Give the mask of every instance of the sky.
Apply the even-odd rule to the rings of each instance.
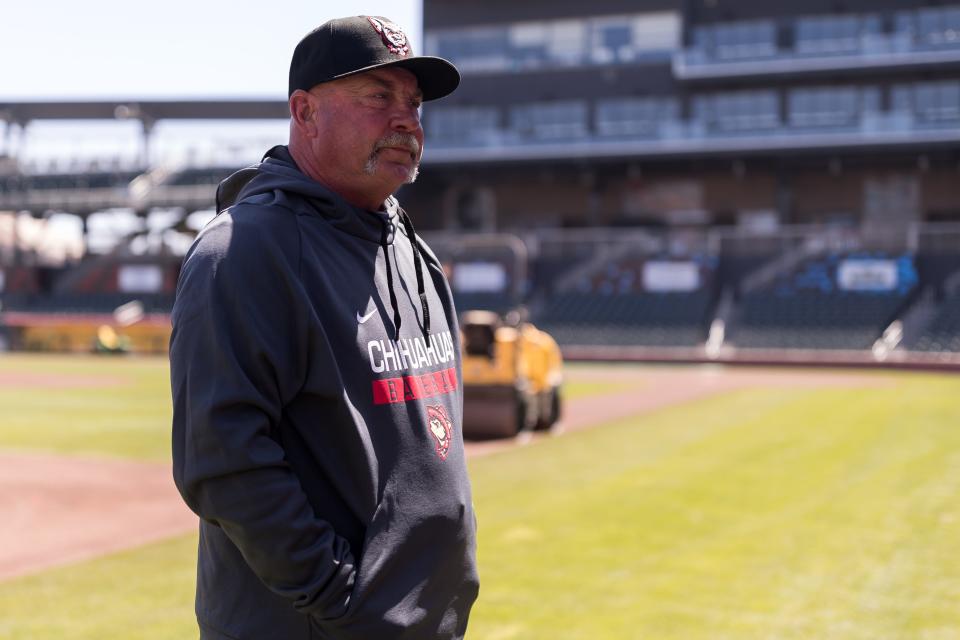
[[[0,102],[123,99],[210,99],[233,98],[286,99],[289,60],[296,43],[309,31],[331,18],[352,15],[383,15],[404,27],[416,54],[422,53],[421,0],[340,0],[336,2],[293,0],[164,0],[161,4],[111,0],[18,0],[4,4],[0,35]],[[0,121],[0,155],[13,153],[28,171],[70,170],[98,163],[136,164],[142,152],[139,124],[134,121],[40,122],[33,123],[23,132],[7,129]],[[159,122],[152,138],[151,164],[169,166],[224,163],[235,165],[255,162],[269,146],[286,142],[288,124],[283,121],[216,122]],[[88,242],[109,248],[121,234],[143,226],[129,211],[95,214]],[[46,237],[55,240],[51,255],[66,255],[82,233],[75,216],[57,215],[46,221]]]
[[[348,15],[384,15],[404,27],[417,54],[422,53],[421,30],[421,8],[419,0],[347,0],[331,1],[275,0],[165,0],[159,4],[112,0],[34,0],[5,3],[0,31],[0,59],[2,63],[0,102],[25,99],[232,97],[285,98],[287,71],[293,48],[303,35],[328,19]]]
[[[330,18],[352,15],[383,15],[404,27],[416,54],[422,53],[421,0],[341,0],[337,2],[293,0],[165,0],[161,3],[102,0],[73,1],[63,0],[20,1],[5,3],[0,31],[0,102],[35,100],[159,99],[286,98],[288,66],[293,49],[302,36]],[[0,124],[0,151],[47,168],[94,160],[135,162],[141,150],[138,122],[88,122],[81,123],[36,122],[22,132]],[[287,124],[280,121],[225,123],[161,121],[153,135],[152,163],[210,163],[252,160],[268,147],[285,140]]]

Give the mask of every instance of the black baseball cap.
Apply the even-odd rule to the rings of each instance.
[[[358,16],[330,20],[307,34],[295,48],[290,67],[288,96],[298,89],[307,90],[321,83],[384,67],[402,67],[414,73],[425,101],[441,98],[453,92],[460,83],[460,74],[452,63],[440,57],[426,56],[413,56],[411,46],[403,30],[387,18],[376,16]]]

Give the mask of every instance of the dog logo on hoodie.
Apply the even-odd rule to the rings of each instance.
[[[370,23],[378,33],[386,46],[391,53],[404,57],[410,53],[410,48],[405,34],[399,26],[389,21],[374,17],[366,17]]]
[[[428,427],[431,434],[436,440],[436,452],[441,460],[445,460],[448,454],[452,435],[452,424],[448,417],[444,408],[439,405],[427,405],[427,410],[429,423]]]

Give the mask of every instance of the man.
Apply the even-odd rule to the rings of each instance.
[[[404,33],[386,18],[356,17],[330,21],[307,35],[296,47],[290,67],[289,100],[291,119],[289,146],[272,148],[258,166],[235,173],[218,189],[218,215],[199,235],[184,261],[174,308],[171,347],[174,479],[185,501],[201,517],[196,608],[202,639],[462,639],[478,588],[475,558],[475,522],[461,436],[462,406],[458,328],[451,295],[438,260],[416,235],[408,217],[391,193],[416,177],[423,144],[419,104],[451,93],[460,81],[455,67],[440,58],[413,57]]]

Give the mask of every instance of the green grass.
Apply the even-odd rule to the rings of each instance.
[[[195,576],[196,535],[188,535],[163,542],[0,584],[0,638],[7,640],[112,640],[148,639],[165,640],[196,638],[198,633],[192,605]]]
[[[744,391],[551,441],[527,451],[513,451],[473,463],[479,519],[483,590],[471,625],[471,637],[482,639],[767,638],[960,638],[960,557],[955,550],[960,534],[960,429],[960,379],[904,375],[895,388],[809,391]]]
[[[574,381],[564,382],[562,390],[564,400],[568,400],[601,394],[613,394],[633,388],[637,386],[629,383],[615,383],[588,381]]]
[[[18,355],[5,354],[0,357],[0,374],[6,381],[0,385],[0,404],[3,408],[3,423],[0,427],[0,447],[7,449],[25,449],[74,454],[93,454],[136,459],[165,460],[169,458],[170,442],[171,406],[168,366],[165,358],[104,357],[90,356]],[[37,375],[51,375],[67,382],[100,379],[106,384],[90,386],[57,385],[44,388],[10,382],[18,377],[32,380]]]
[[[468,637],[474,640],[768,639],[943,639],[960,637],[960,502],[960,377],[880,374],[869,378],[890,381],[889,386],[855,389],[745,390],[519,448],[470,462],[480,526],[481,595],[472,617]],[[0,584],[0,638],[104,640],[187,638],[196,636],[192,605],[196,537],[188,537]]]

